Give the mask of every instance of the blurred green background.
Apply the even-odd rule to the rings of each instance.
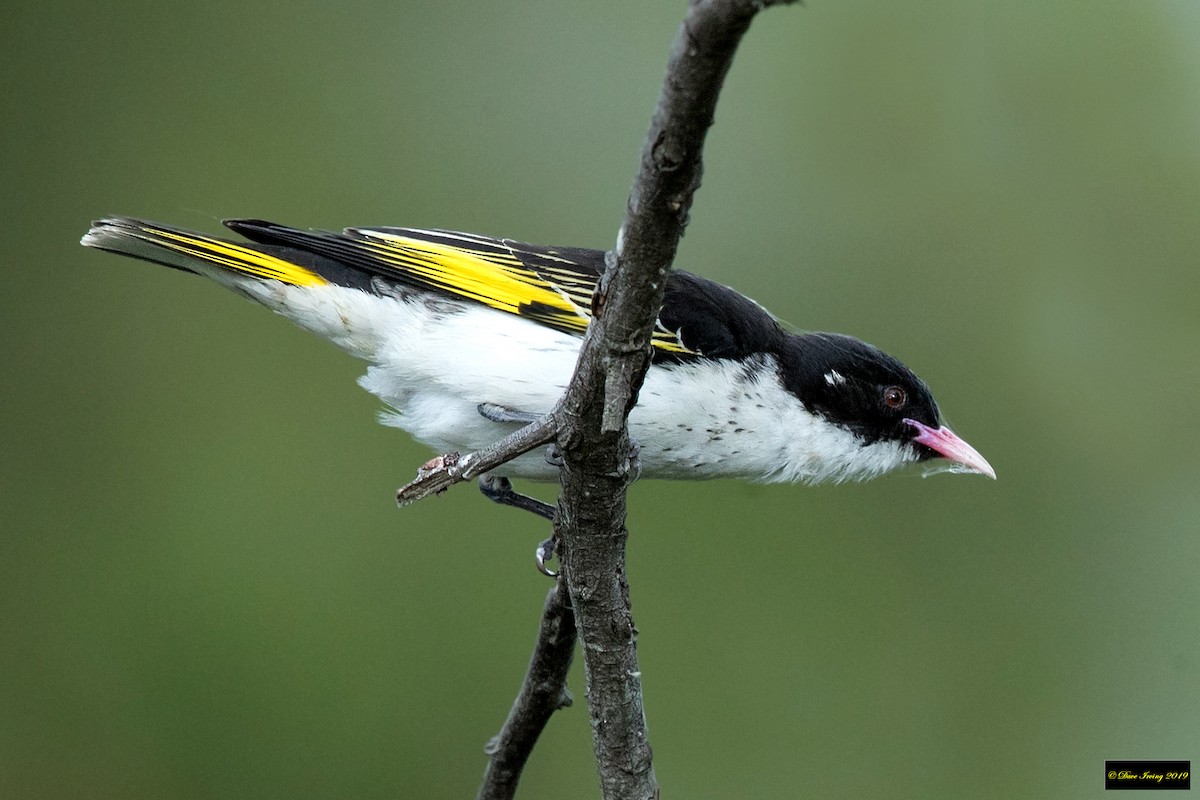
[[[539,242],[604,247],[613,241],[683,2],[168,3],[145,2],[13,4],[1,30],[4,233],[0,395],[0,798],[457,798],[475,796],[486,740],[498,730],[523,673],[547,583],[531,566],[541,524],[488,503],[469,486],[399,512],[391,496],[429,453],[373,421],[378,403],[353,384],[364,365],[209,282],[78,247],[90,218],[127,213],[215,232],[222,216],[258,216],[306,227],[388,224],[458,228]],[[931,383],[953,426],[991,460],[1001,479],[913,474],[831,488],[642,482],[632,489],[630,568],[656,769],[666,797],[1100,798],[1104,758],[1200,758],[1200,467],[1200,278],[1200,6],[1193,1],[811,2],[762,15],[747,37],[725,89],[679,265],[740,288],[798,327],[851,332],[900,356]],[[598,798],[585,709],[579,704],[554,718],[522,781],[523,798]]]

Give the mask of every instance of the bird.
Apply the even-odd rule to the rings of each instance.
[[[204,276],[266,307],[368,363],[359,384],[385,404],[379,418],[440,453],[477,451],[555,408],[571,378],[605,262],[604,250],[540,245],[449,230],[394,227],[352,227],[340,232],[294,228],[258,219],[223,220],[239,241],[131,217],[110,217],[94,222],[80,244]],[[909,464],[944,459],[952,470],[997,477],[983,456],[945,425],[930,389],[903,362],[848,334],[791,331],[759,303],[715,281],[676,268],[666,274],[663,302],[651,334],[651,364],[627,422],[641,477],[680,480],[735,478],[756,482],[823,483],[870,479]],[[494,470],[480,486],[493,500],[511,489],[510,478],[546,481],[558,477],[553,459],[529,452]]]

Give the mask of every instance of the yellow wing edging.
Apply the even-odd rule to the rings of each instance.
[[[451,293],[509,313],[520,314],[523,308],[536,304],[560,312],[566,316],[580,318],[580,328],[586,327],[587,317],[554,286],[522,266],[518,260],[409,238],[375,236],[361,244],[374,256]]]
[[[315,286],[326,285],[330,282],[308,269],[262,252],[228,242],[185,234],[159,228],[144,228],[146,232],[165,241],[159,243],[178,251],[205,260],[234,271],[298,286]]]

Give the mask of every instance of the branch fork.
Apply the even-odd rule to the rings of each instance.
[[[419,468],[416,477],[397,491],[397,503],[402,507],[432,495],[441,494],[457,483],[471,480],[540,446],[554,441],[560,430],[560,417],[556,411],[539,418],[501,440],[483,449],[464,455],[454,452],[444,454],[431,459]]]

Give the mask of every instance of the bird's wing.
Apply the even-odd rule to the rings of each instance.
[[[350,228],[340,233],[297,229],[258,220],[227,220],[225,224],[253,243],[238,243],[150,221],[121,217],[97,221],[82,243],[185,270],[218,276],[223,273],[313,287],[331,283],[370,292],[380,292],[380,280],[488,306],[579,337],[591,321],[592,296],[604,266],[605,253],[591,249],[541,246],[471,234],[407,228]],[[757,304],[724,285],[674,269],[666,278],[664,301],[652,334],[654,360],[660,363],[692,360],[699,357],[738,359],[776,349],[782,333],[774,318]]]
[[[591,320],[591,299],[604,266],[604,253],[598,250],[541,246],[479,235],[440,230],[386,227],[355,227],[339,233],[296,229],[258,220],[227,220],[224,224],[256,243],[297,249],[400,284],[482,304],[581,337]],[[657,355],[679,358],[696,354],[681,342],[678,326],[669,328],[660,321],[651,338]]]
[[[656,327],[672,332],[682,348],[691,355],[709,358],[742,360],[755,354],[778,352],[785,334],[777,320],[759,304],[728,287],[681,270],[673,270],[668,276],[665,292]],[[659,358],[672,359],[671,355],[665,354]]]

